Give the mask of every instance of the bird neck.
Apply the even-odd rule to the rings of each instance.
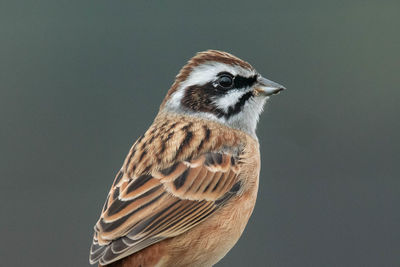
[[[211,124],[215,125],[220,128],[224,128],[227,130],[233,130],[243,132],[251,137],[256,140],[258,140],[256,133],[256,128],[260,112],[256,111],[253,108],[245,106],[242,113],[231,117],[227,119],[223,117],[218,117],[213,114],[204,112],[191,112],[187,110],[178,109],[180,110],[173,109],[175,110],[162,109],[159,113],[156,118],[158,121],[167,119],[168,118],[174,117],[178,120],[185,120],[189,119],[204,124]]]

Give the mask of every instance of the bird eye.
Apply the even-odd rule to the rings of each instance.
[[[231,76],[227,75],[223,75],[219,77],[218,82],[219,85],[224,88],[228,88],[232,87],[233,83],[233,78]]]

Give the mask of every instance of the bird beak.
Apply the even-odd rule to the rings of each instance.
[[[260,95],[263,96],[270,96],[276,94],[285,89],[287,89],[285,87],[279,84],[269,80],[260,76],[257,80],[258,84],[253,91],[256,96]]]

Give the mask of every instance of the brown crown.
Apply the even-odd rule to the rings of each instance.
[[[189,60],[187,64],[182,68],[176,77],[175,81],[171,87],[162,103],[160,108],[162,108],[170,97],[177,89],[180,83],[184,81],[190,74],[194,68],[206,62],[214,61],[215,62],[220,62],[226,64],[233,65],[237,65],[247,69],[252,70],[253,68],[248,62],[244,61],[233,55],[229,53],[221,51],[215,50],[206,50],[208,51],[199,52],[193,57]]]

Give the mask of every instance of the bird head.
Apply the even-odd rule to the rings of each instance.
[[[273,82],[263,77],[248,63],[228,53],[214,50],[207,51],[198,53],[192,58],[188,62],[181,70],[177,76],[175,81],[164,100],[160,108],[160,112],[169,112],[193,116],[216,121],[230,127],[244,131],[254,136],[258,120],[264,105],[269,96],[276,94],[285,89],[282,85]]]

